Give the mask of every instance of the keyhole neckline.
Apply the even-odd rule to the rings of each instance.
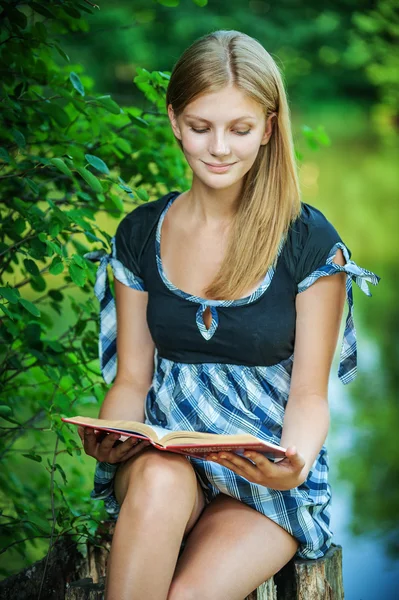
[[[183,298],[189,301],[209,306],[227,307],[232,306],[237,306],[249,304],[253,302],[266,292],[272,280],[275,270],[271,264],[264,278],[256,290],[246,297],[232,300],[218,300],[205,298],[185,292],[173,284],[169,279],[164,269],[160,249],[162,224],[167,212],[174,201],[180,196],[182,192],[176,192],[176,194],[169,199],[159,218],[156,229],[155,242],[155,249],[156,261],[159,274],[164,284],[170,291]],[[284,238],[281,239],[278,251],[278,258],[280,255],[284,245]]]

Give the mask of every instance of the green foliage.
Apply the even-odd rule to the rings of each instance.
[[[93,294],[96,266],[84,257],[86,252],[101,248],[107,249],[118,220],[135,206],[186,182],[181,152],[173,140],[164,108],[164,95],[169,75],[137,69],[136,82],[146,108],[119,105],[110,95],[96,94],[92,80],[79,64],[71,64],[60,39],[69,33],[87,31],[86,17],[94,10],[83,0],[0,2],[3,27],[0,36],[0,66],[2,74],[0,121],[2,145],[0,149],[1,218],[3,226],[0,236],[0,341],[0,383],[2,391],[0,402],[0,453],[3,463],[0,475],[1,545],[4,550],[2,575],[17,570],[45,553],[51,541],[65,532],[81,540],[93,536],[98,519],[105,514],[89,500],[90,483],[94,466],[93,458],[82,456],[76,430],[61,422],[61,416],[90,411],[95,415],[107,389],[99,374],[97,342],[98,306]]]
[[[118,102],[111,86],[102,88],[109,75],[98,72],[95,84],[80,64],[72,64],[68,55],[81,57],[86,42],[96,56],[91,65],[102,69],[103,43],[109,52],[123,58],[125,49],[120,40],[139,53],[139,40],[148,33],[136,23],[152,22],[155,10],[132,3],[137,14],[134,38],[122,31],[109,42],[109,34],[86,36],[95,14],[105,25],[110,18],[104,9],[100,12],[83,0],[43,0],[22,2],[1,0],[0,66],[2,77],[0,112],[0,169],[2,229],[0,235],[0,428],[0,453],[3,463],[0,475],[1,574],[6,576],[45,554],[54,538],[64,533],[83,541],[94,534],[98,521],[105,514],[89,498],[94,461],[82,453],[75,429],[61,422],[61,416],[79,413],[95,415],[107,389],[99,374],[97,354],[98,305],[93,294],[96,267],[83,256],[89,251],[108,247],[119,218],[139,203],[146,202],[169,190],[187,188],[187,169],[169,128],[163,100],[170,73],[137,67],[134,78],[138,107]],[[342,19],[333,11],[316,16],[311,2],[299,27],[297,14],[292,26],[284,3],[273,5],[273,13],[264,19],[262,2],[251,3],[251,12],[244,14],[235,0],[228,11],[238,15],[226,25],[249,31],[252,18],[255,36],[281,58],[288,81],[305,99],[342,81],[332,69],[345,46],[339,74],[345,65],[357,73],[352,86],[363,94],[364,82],[358,71],[362,66],[394,115],[397,75],[390,66],[395,59],[389,52],[396,22],[388,15],[390,0],[379,1],[376,13],[353,15],[349,8]],[[227,26],[209,12],[197,19],[199,7],[207,5],[206,0],[193,0],[190,10],[177,20],[169,7],[180,3],[159,1],[157,8],[163,11],[159,24],[150,23],[162,57],[164,42],[172,48],[167,64],[178,54],[173,27],[186,28],[191,41],[195,36],[189,22],[208,30],[210,14],[213,26]],[[329,144],[329,137],[322,126],[302,127],[303,140],[312,151]],[[126,12],[118,12],[118,28],[127,14],[132,22],[132,4],[126,2]],[[318,53],[311,43],[319,35],[324,44]],[[323,72],[309,70],[317,55]],[[170,27],[170,37],[160,35]],[[179,37],[181,46],[189,41]],[[284,47],[276,45],[284,38]]]

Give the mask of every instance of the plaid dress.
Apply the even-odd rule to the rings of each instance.
[[[109,287],[107,265],[111,266],[115,278],[130,288],[148,292],[148,324],[156,346],[153,379],[145,401],[145,422],[169,429],[229,434],[249,433],[278,445],[281,437],[284,414],[289,395],[294,356],[293,345],[295,338],[295,298],[320,278],[345,271],[348,310],[340,355],[338,376],[344,385],[356,378],[357,368],[356,333],[353,318],[352,282],[371,297],[367,282],[377,286],[380,277],[352,262],[350,251],[321,212],[304,202],[302,215],[280,243],[276,267],[271,266],[259,287],[249,296],[235,300],[210,300],[188,294],[174,286],[165,273],[160,254],[161,226],[167,211],[180,192],[172,192],[158,200],[138,207],[122,221],[112,242],[112,254],[96,252],[85,255],[92,260],[100,260],[94,292],[100,302],[100,327],[99,350],[102,373],[106,382],[111,383],[116,375],[116,313],[114,299]],[[219,464],[196,457],[187,457],[194,468],[208,503],[220,493],[236,498],[272,519],[299,541],[297,557],[316,560],[325,554],[332,542],[330,523],[331,488],[328,479],[329,462],[327,448],[323,445],[303,484],[290,490],[275,490],[251,482]],[[97,462],[91,498],[102,499],[111,518],[118,518],[119,506],[113,492],[113,479],[118,465]],[[332,259],[340,247],[346,259],[345,266],[335,264]],[[209,305],[212,316],[211,327],[206,329],[202,316]],[[263,322],[267,332],[262,335]]]

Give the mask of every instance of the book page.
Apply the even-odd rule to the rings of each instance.
[[[187,444],[196,443],[200,444],[209,443],[221,444],[224,443],[240,443],[238,444],[247,443],[253,443],[258,442],[273,446],[276,446],[249,433],[237,434],[216,434],[191,431],[173,431],[161,438],[163,444],[183,445]]]
[[[111,431],[117,431],[129,433],[135,433],[147,437],[153,441],[159,442],[159,440],[156,429],[151,426],[139,422],[133,421],[118,420],[98,419],[89,417],[77,416],[76,417],[66,418],[62,418],[63,421],[78,425],[87,426],[100,430]],[[166,430],[161,429],[163,435]]]

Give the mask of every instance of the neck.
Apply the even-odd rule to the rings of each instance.
[[[191,189],[186,192],[186,198],[185,202],[187,214],[201,226],[213,228],[231,224],[239,202],[243,185],[242,180],[229,187],[221,189],[210,188],[196,178],[193,178]]]

